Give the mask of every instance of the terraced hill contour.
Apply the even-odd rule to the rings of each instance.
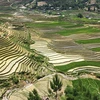
[[[9,39],[1,37],[0,38],[0,79],[5,79],[11,76],[13,73],[18,72],[29,72],[33,74],[34,75],[39,75],[37,74],[41,75],[39,74],[44,75],[50,73],[52,68],[45,62],[41,63],[31,59],[30,58],[31,53],[25,51],[23,48],[16,44],[12,43]],[[47,67],[48,66],[50,67]]]

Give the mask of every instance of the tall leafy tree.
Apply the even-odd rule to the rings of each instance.
[[[28,100],[42,100],[39,95],[38,93],[35,89],[31,92],[29,92],[29,95]]]
[[[62,82],[56,73],[55,76],[54,76],[52,81],[50,81],[50,86],[53,91],[55,94],[55,99],[58,100],[58,91],[60,91],[62,87]]]

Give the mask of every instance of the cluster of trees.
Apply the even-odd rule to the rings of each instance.
[[[47,5],[45,5],[38,7],[36,5],[36,8],[40,9],[44,10],[42,9],[49,10],[51,9],[52,10],[56,9],[55,10],[59,9],[60,10],[68,10],[73,9],[74,10],[87,8],[90,12],[90,8],[93,6],[97,8],[98,9],[100,9],[100,0],[96,0],[96,3],[94,4],[90,4],[90,0],[37,0],[37,2],[42,1],[48,2],[47,3]]]
[[[30,59],[35,61],[43,63],[44,61],[45,63],[45,57],[39,54],[37,56],[33,54],[30,54],[29,57]]]
[[[73,87],[69,86],[67,86],[65,90],[65,94],[66,100],[100,100],[100,94],[96,92],[94,92],[89,89],[89,87],[85,86],[84,85],[80,79],[79,78],[78,84],[74,84]]]
[[[77,84],[73,84],[73,88],[72,86],[67,86],[64,92],[65,93],[65,97],[64,100],[100,100],[100,94],[96,92],[92,93],[94,92],[90,91],[89,87],[87,87],[83,85],[81,80],[79,78],[79,80]],[[61,100],[61,99],[58,94],[58,91],[61,91],[61,89],[63,85],[62,81],[61,80],[58,76],[57,73],[53,78],[51,82],[50,80],[50,89],[48,91],[50,95],[49,96],[53,98],[54,96],[55,100]],[[36,90],[33,90],[33,91],[29,93],[29,95],[28,100],[42,100],[42,98],[41,98]],[[46,99],[49,100],[49,99],[50,98]]]
[[[60,10],[74,9],[80,9],[78,8],[84,9],[82,8],[86,7],[86,2],[89,0],[36,0],[39,1],[46,1],[48,5],[44,6],[45,7],[49,9],[50,9],[51,5],[55,10],[58,6]]]

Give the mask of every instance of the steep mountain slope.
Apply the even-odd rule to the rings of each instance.
[[[34,0],[0,0],[0,6],[10,6],[12,4],[26,4],[32,2]]]
[[[32,8],[34,5],[34,1],[36,0],[0,0],[0,11],[10,11],[15,10],[19,7],[26,6],[26,8]]]

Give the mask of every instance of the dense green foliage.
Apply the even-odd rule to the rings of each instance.
[[[89,3],[90,0],[34,0],[36,1],[32,0],[16,0],[16,3],[15,0],[11,0],[7,1],[8,0],[2,0],[0,4],[1,7],[0,8],[1,11],[8,10],[6,11],[15,10],[17,8],[21,5],[22,5],[26,6],[26,9],[34,9],[49,10],[54,10],[52,9],[59,10],[68,10],[75,9],[73,10],[78,9],[84,9],[85,7],[89,8],[93,5],[91,5],[92,4],[88,5],[87,2]],[[48,4],[47,5],[39,6],[37,5],[39,1],[44,1]],[[98,2],[94,4],[94,6],[96,6],[99,10],[100,6],[100,4],[99,6],[100,1],[98,0],[96,1]]]
[[[4,82],[3,81],[1,85],[0,83],[0,88],[6,88],[10,86],[10,83],[7,81]]]
[[[45,57],[39,54],[40,55],[36,56],[32,54],[28,56],[30,57],[29,58],[32,60],[39,62],[42,62],[40,63],[44,62]]]
[[[85,7],[86,6],[86,2],[89,0],[69,0],[71,1],[67,0],[36,0],[39,1],[46,1],[48,5],[50,5],[54,7],[54,8],[58,7],[62,10],[69,9],[76,9],[81,8],[81,9]],[[49,9],[50,9],[50,6],[45,6]]]
[[[18,76],[17,78],[14,74],[14,76],[11,77],[13,78],[11,78],[13,83],[16,84],[20,83],[19,82]]]
[[[99,96],[100,89],[99,91],[100,87],[100,81],[91,79],[77,79],[79,80],[74,80],[73,83],[73,87],[71,86],[67,86],[65,90],[65,95],[67,99],[68,100],[100,100],[100,94]]]
[[[77,17],[82,18],[83,18],[83,16],[80,12],[77,16]]]

